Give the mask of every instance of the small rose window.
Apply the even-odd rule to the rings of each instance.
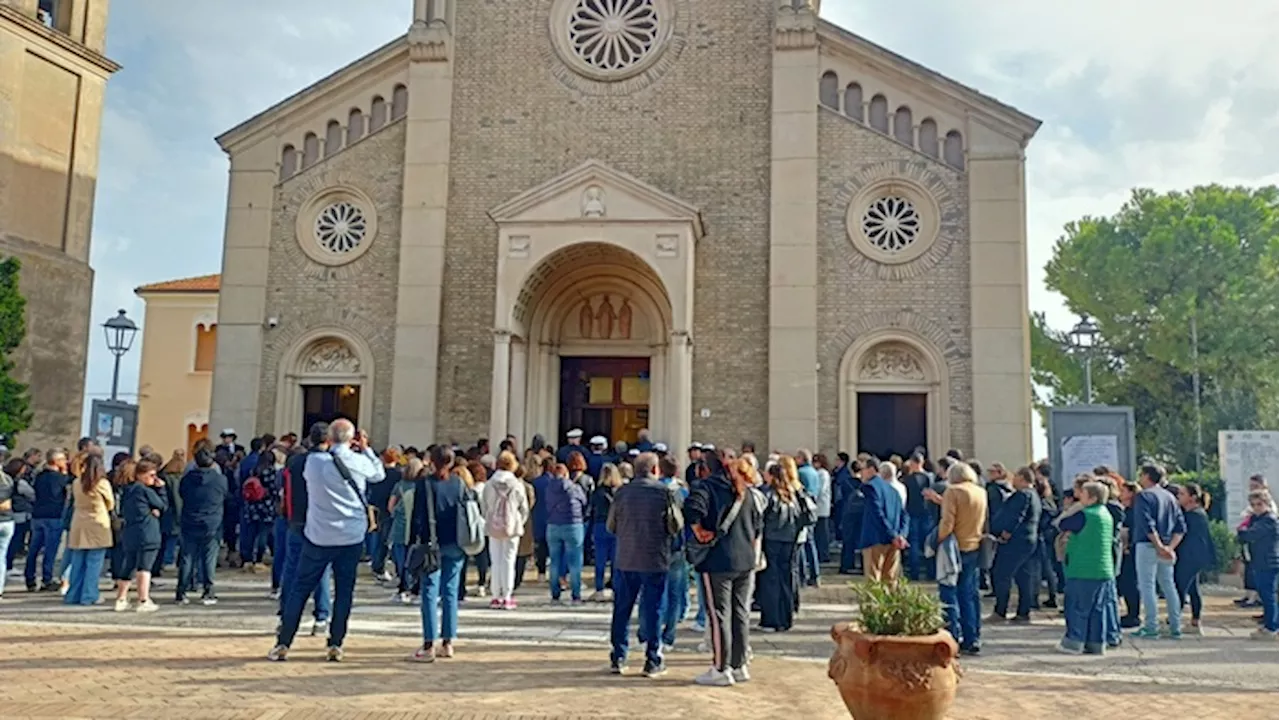
[[[890,254],[898,253],[904,251],[918,239],[922,225],[921,217],[913,204],[905,198],[894,196],[878,198],[868,206],[862,218],[862,227],[867,240],[880,251]]]
[[[346,254],[356,250],[365,239],[368,223],[362,210],[353,203],[346,201],[338,201],[325,206],[317,215],[315,221],[315,239],[323,250],[337,254]]]

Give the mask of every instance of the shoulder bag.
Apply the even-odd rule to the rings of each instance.
[[[338,471],[364,507],[368,526],[368,532],[373,532],[378,529],[377,520],[377,514],[375,508],[369,505],[365,497],[356,484],[350,471],[339,457],[331,451],[331,456]]]
[[[405,572],[409,577],[417,577],[437,571],[441,566],[441,562],[437,531],[434,492],[431,479],[427,479],[424,483],[424,499],[427,509],[428,526],[425,540],[411,545],[406,553]]]
[[[740,513],[743,505],[750,493],[749,491],[736,499],[717,528],[715,535],[710,542],[704,543],[700,542],[695,535],[691,535],[685,549],[686,557],[691,565],[695,568],[706,560],[711,550],[718,542],[720,538],[727,534]]]

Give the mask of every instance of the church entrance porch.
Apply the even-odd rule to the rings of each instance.
[[[606,437],[611,445],[621,440],[633,445],[638,439],[639,430],[649,427],[650,371],[648,358],[581,358],[561,358],[559,429],[557,447],[565,442],[567,432],[574,428],[582,429],[587,440],[596,435]]]
[[[374,379],[372,354],[367,344],[360,338],[339,328],[320,328],[302,335],[287,348],[280,362],[274,427],[279,432],[297,432],[304,437],[314,422],[345,418],[357,423],[371,420]]]
[[[840,371],[840,446],[872,453],[883,459],[895,454],[905,457],[918,446],[923,446],[936,458],[949,448],[949,386],[946,360],[931,342],[903,328],[867,333],[856,339],[844,355]]]

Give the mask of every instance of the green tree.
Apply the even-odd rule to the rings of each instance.
[[[1092,364],[1095,403],[1134,406],[1139,451],[1181,468],[1195,468],[1196,453],[1194,374],[1199,369],[1201,388],[1202,450],[1209,466],[1215,454],[1219,429],[1275,429],[1277,425],[1279,307],[1276,299],[1280,259],[1276,186],[1249,188],[1212,185],[1163,194],[1139,188],[1113,218],[1086,217],[1067,225],[1046,268],[1046,286],[1064,296],[1071,312],[1093,316],[1103,332]],[[1084,401],[1084,361],[1068,352],[1065,331],[1048,328],[1042,314],[1031,317],[1033,379],[1048,391],[1049,404],[1070,404]]]
[[[15,367],[12,355],[22,342],[26,332],[25,308],[26,302],[19,289],[20,262],[15,256],[0,261],[0,435],[10,438],[29,427],[32,417],[27,386],[13,378]]]

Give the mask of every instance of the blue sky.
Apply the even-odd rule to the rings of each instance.
[[[1075,0],[1071,3],[1036,3],[1007,0],[899,0],[893,3],[864,0],[822,0],[824,18],[1042,119],[1045,124],[1027,152],[1029,265],[1032,310],[1048,311],[1051,322],[1066,328],[1073,320],[1059,298],[1043,289],[1043,268],[1066,221],[1115,212],[1135,184],[1173,190],[1211,182],[1256,184],[1276,182],[1280,165],[1280,74],[1277,63],[1280,11],[1275,0]],[[408,26],[412,0],[226,0],[214,3],[134,0],[112,4],[107,54],[125,67],[108,84],[91,257],[96,276],[93,316],[96,325],[123,308],[141,322],[143,307],[131,290],[143,283],[220,271],[227,163],[212,137],[397,36]],[[111,359],[97,331],[92,336],[85,400],[110,394]],[[138,351],[125,357],[121,388],[136,391]]]

